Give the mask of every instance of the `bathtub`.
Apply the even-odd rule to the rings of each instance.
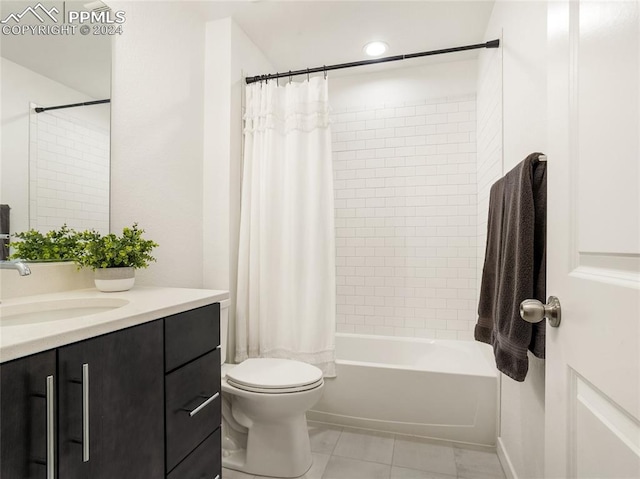
[[[497,405],[497,371],[494,365],[491,348],[485,344],[469,341],[432,340],[338,333],[336,337],[336,365],[337,377],[326,379],[324,393],[321,399],[307,415],[307,419],[321,422],[438,439],[456,442],[494,446],[496,441]]]

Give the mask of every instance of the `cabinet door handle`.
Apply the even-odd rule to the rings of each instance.
[[[89,410],[89,365],[85,362],[82,366],[82,450],[83,462],[89,462],[89,441],[90,437]]]
[[[46,377],[46,479],[55,479],[55,400],[54,396],[55,392],[54,383],[54,376],[52,375]]]
[[[218,392],[213,395],[213,396],[209,397],[197,407],[191,410],[192,409],[183,409],[188,412],[189,412],[190,417],[192,417],[199,413],[199,412],[218,397],[220,393]],[[205,397],[207,396],[202,396]]]

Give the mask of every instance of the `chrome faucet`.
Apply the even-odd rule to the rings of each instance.
[[[0,261],[0,269],[13,269],[17,270],[20,276],[26,276],[31,274],[31,271],[27,264],[21,261]]]

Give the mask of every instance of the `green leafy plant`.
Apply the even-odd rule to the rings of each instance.
[[[150,253],[158,244],[151,240],[142,239],[143,229],[139,229],[136,222],[132,227],[124,227],[121,237],[112,233],[104,236],[95,231],[86,231],[80,234],[83,247],[75,260],[80,267],[88,267],[93,269],[123,267],[146,268],[150,262],[156,260]]]
[[[35,261],[65,261],[76,260],[82,248],[82,235],[74,230],[69,228],[66,224],[57,230],[52,230],[44,234],[33,229],[23,232],[16,233],[11,236],[22,240],[18,242],[11,242],[9,246],[15,251],[10,257],[12,259],[19,259]]]

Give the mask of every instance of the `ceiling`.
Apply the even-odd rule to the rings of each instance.
[[[459,1],[453,0],[431,1],[315,1],[208,2],[201,5],[205,18],[213,19],[231,15],[237,23],[267,57],[279,72],[368,59],[362,49],[367,42],[374,40],[383,40],[390,46],[385,56],[398,55],[483,42],[486,28],[495,1]],[[477,51],[411,60],[412,63],[454,61],[477,57]],[[391,68],[408,65],[404,62],[386,64],[377,68]],[[354,70],[343,70],[352,74]],[[269,72],[252,72],[258,74]]]
[[[363,45],[372,40],[382,40],[389,44],[388,56],[464,45],[482,42],[494,1],[421,0],[417,1],[327,1],[321,0],[253,1],[192,1],[182,0],[183,7],[191,9],[203,22],[231,16],[241,28],[262,51],[278,72],[367,59],[362,50]],[[3,34],[1,47],[3,57],[96,98],[107,98],[110,94],[111,39],[107,36],[93,35],[48,36],[44,42],[42,37],[28,35],[16,36]],[[477,57],[477,50],[367,67],[359,72],[432,62],[455,61]],[[2,0],[0,10],[3,20],[10,13],[21,11],[25,5],[33,2]],[[82,4],[90,0],[71,0],[66,8],[80,9]],[[41,1],[45,5],[62,5],[61,1]],[[356,73],[351,68],[331,75]],[[250,72],[251,75],[271,72]]]

